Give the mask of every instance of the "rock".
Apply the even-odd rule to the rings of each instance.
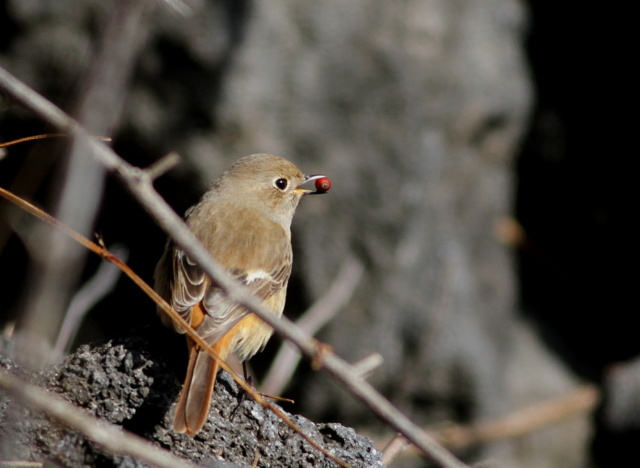
[[[203,466],[246,467],[259,460],[259,466],[282,467],[332,467],[336,465],[304,440],[274,414],[249,398],[226,373],[220,372],[208,421],[201,432],[194,437],[172,431],[172,414],[180,387],[178,376],[143,337],[131,336],[94,346],[83,346],[61,364],[31,376],[34,380],[90,414],[136,433],[182,457],[189,459]],[[40,415],[10,403],[11,399],[3,396],[0,415],[3,455],[29,460],[53,460],[66,466],[102,466],[106,463],[120,467],[146,466],[127,457],[111,455],[82,437]],[[355,468],[383,467],[380,454],[368,438],[358,435],[354,430],[335,423],[316,424],[301,416],[285,413],[311,438]],[[16,370],[11,361],[3,357],[1,361],[5,369]]]

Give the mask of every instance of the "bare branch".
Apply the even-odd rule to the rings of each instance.
[[[163,0],[162,3],[171,11],[178,15],[184,16],[185,17],[193,15],[193,8],[184,1],[182,0]]]
[[[279,334],[293,343],[310,359],[323,368],[380,418],[397,431],[403,434],[430,459],[440,467],[449,468],[467,467],[411,421],[354,371],[353,367],[338,357],[324,345],[313,338],[285,318],[277,318],[242,286],[234,280],[196,239],[182,220],[153,189],[149,175],[142,170],[129,165],[104,144],[90,139],[89,135],[72,119],[0,67],[0,87],[22,104],[62,131],[71,132],[86,139],[92,154],[110,170],[116,173],[131,193],[167,234],[224,290],[230,299],[250,309]]]
[[[432,436],[446,447],[458,450],[472,446],[525,435],[592,411],[596,408],[600,399],[600,391],[594,385],[584,385],[575,389],[566,395],[557,398],[553,398],[513,412],[503,417],[487,421],[483,421],[467,425],[450,425],[441,429],[428,431]],[[414,448],[400,433],[392,439],[383,450],[383,463],[387,464],[404,451]]]
[[[406,438],[400,434],[398,434],[384,447],[383,452],[382,460],[383,464],[388,465],[399,455],[407,449],[410,445]]]
[[[93,306],[110,292],[114,288],[117,281],[120,276],[120,270],[112,264],[105,262],[101,262],[93,277],[86,282],[74,296],[65,315],[54,346],[54,352],[62,356],[75,338],[83,319]],[[110,250],[114,255],[126,262],[128,255],[128,249],[121,245],[116,245]]]
[[[170,170],[177,165],[180,161],[180,156],[175,152],[171,152],[160,159],[145,169],[145,171],[151,180],[154,180],[161,176]]]
[[[481,422],[468,426],[455,425],[433,434],[446,446],[456,449],[507,438],[517,437],[563,421],[594,409],[600,399],[600,392],[594,385],[584,385],[577,388],[570,393],[561,397],[548,400],[513,412],[500,419]]]
[[[42,462],[34,462],[19,460],[3,460],[2,462],[2,466],[13,467],[41,467],[45,464]]]
[[[60,397],[44,391],[39,388],[5,372],[0,372],[0,387],[12,395],[14,399],[29,407],[45,413],[60,423],[82,434],[88,439],[103,447],[113,453],[132,457],[161,468],[197,468],[194,464],[178,457],[166,450],[149,442],[135,434],[125,431],[119,427],[87,415],[77,408]]]
[[[375,352],[368,356],[352,364],[352,365],[357,373],[359,375],[363,378],[367,378],[374,370],[381,366],[384,361],[383,357],[379,353]]]

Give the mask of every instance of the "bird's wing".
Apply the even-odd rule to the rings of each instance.
[[[154,276],[155,282],[155,289],[161,297],[171,305],[174,310],[180,314],[183,319],[190,323],[191,307],[200,301],[204,296],[206,285],[206,277],[194,263],[190,261],[182,251],[174,247],[172,243],[168,242],[161,258],[156,267]],[[158,312],[166,325],[172,324],[178,333],[185,333],[184,328],[178,323],[171,320],[159,307]]]
[[[237,304],[229,299],[219,287],[212,283],[207,289],[202,305],[207,315],[202,323],[198,328],[198,332],[210,343],[214,343],[227,333],[231,328],[250,313],[246,308]],[[263,302],[279,291],[286,287],[291,271],[291,256],[290,251],[278,264],[265,269],[235,270],[230,271],[236,279],[249,289],[251,293]]]
[[[184,318],[188,321],[192,306],[201,301],[204,297],[208,282],[207,278],[198,265],[194,262],[180,249],[174,249],[173,254],[173,280],[171,286],[171,300],[173,308]]]

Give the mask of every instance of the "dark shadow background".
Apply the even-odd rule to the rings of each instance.
[[[537,95],[537,102],[527,137],[523,144],[517,167],[518,183],[516,215],[527,232],[529,243],[519,256],[520,299],[527,314],[534,318],[547,342],[581,376],[601,384],[612,364],[632,358],[639,352],[635,263],[637,259],[638,225],[633,219],[638,196],[633,188],[636,124],[634,109],[637,102],[637,73],[628,59],[631,54],[624,12],[606,9],[575,8],[549,1],[531,1],[532,25],[527,46]],[[614,434],[599,424],[593,447],[595,459],[603,466],[616,466],[637,456],[638,433]]]

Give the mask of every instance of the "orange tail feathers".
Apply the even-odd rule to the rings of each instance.
[[[198,433],[206,422],[209,411],[216,378],[219,368],[219,364],[205,352],[199,349],[196,344],[190,347],[188,370],[175,413],[173,426],[175,431],[179,433],[185,433],[192,436]],[[218,351],[218,347],[214,345],[214,350]]]

